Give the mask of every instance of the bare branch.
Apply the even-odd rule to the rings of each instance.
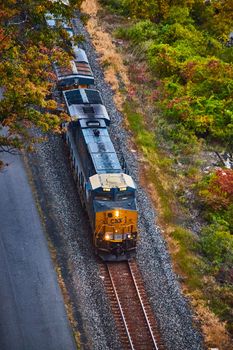
[[[14,155],[19,155],[20,153],[20,151],[15,148],[11,146],[8,146],[0,145],[0,153],[6,152],[7,153]]]

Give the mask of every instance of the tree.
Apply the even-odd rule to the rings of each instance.
[[[213,265],[214,267],[219,269],[223,265],[227,266],[232,267],[233,259],[233,237],[228,228],[226,223],[223,221],[219,223],[215,223],[208,226],[203,230],[200,240],[201,249],[204,254]]]
[[[55,82],[55,77],[52,71],[51,62],[56,61],[63,63],[70,59],[70,47],[64,39],[64,32],[62,28],[52,29],[48,28],[45,21],[45,13],[50,13],[68,20],[72,17],[74,9],[80,7],[81,0],[70,0],[71,6],[69,7],[65,5],[60,1],[56,2],[50,2],[43,0],[2,0],[0,7],[0,77],[2,96],[0,103],[0,128],[7,127],[8,131],[8,135],[1,133],[0,139],[0,152],[3,150],[11,150],[14,148],[30,147],[32,140],[28,131],[33,126],[41,127],[44,131],[57,129],[60,121],[55,112],[56,108],[56,103],[51,98],[51,91]]]

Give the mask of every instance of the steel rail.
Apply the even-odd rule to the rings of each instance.
[[[132,350],[135,350],[130,334],[127,324],[124,314],[117,292],[112,276],[109,268],[108,264],[106,264],[107,268],[110,278],[113,288],[117,301],[121,314],[124,324],[130,345]]]
[[[157,343],[152,330],[149,319],[148,318],[147,313],[144,306],[140,293],[137,283],[136,279],[132,270],[132,265],[130,261],[128,261],[128,264],[130,272],[132,276],[133,280],[137,293],[143,312],[144,316],[146,320],[147,325],[149,329],[151,337],[153,341],[154,347],[155,345],[155,350],[159,350]]]

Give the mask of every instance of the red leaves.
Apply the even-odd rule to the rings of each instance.
[[[227,207],[233,203],[233,169],[218,169],[212,176],[210,179],[206,189],[203,189],[200,193],[205,203],[213,209],[216,210],[227,209]]]
[[[131,86],[128,87],[128,94],[131,99],[134,99],[136,96],[136,88],[135,87],[131,85]]]
[[[158,90],[154,90],[150,96],[149,99],[151,102],[158,101],[160,100],[161,96],[161,92]]]
[[[131,64],[129,68],[129,71],[131,80],[139,84],[143,84],[148,83],[150,79],[147,69],[146,65],[139,64],[135,65],[136,64]]]
[[[217,60],[212,59],[212,60],[209,61],[207,65],[209,68],[214,69],[218,68],[220,66],[220,62]]]
[[[8,34],[6,34],[3,28],[0,28],[0,53],[4,50],[8,48],[10,44],[10,38]]]
[[[182,71],[181,69],[181,76],[184,80],[185,81],[192,80],[193,77],[195,73],[197,65],[197,63],[192,61],[189,61],[184,67]]]
[[[231,169],[220,169],[216,171],[215,185],[222,191],[220,192],[224,192],[228,195],[226,196],[232,197],[232,201],[233,199],[233,170]]]

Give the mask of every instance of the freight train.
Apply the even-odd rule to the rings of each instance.
[[[128,174],[124,163],[120,162],[111,140],[108,130],[110,119],[99,91],[93,88],[94,84],[94,78],[85,51],[72,44],[72,37],[70,35],[74,59],[65,67],[60,67],[54,63],[55,72],[57,77],[57,87],[62,93],[67,112],[70,117],[70,121],[63,124],[64,136],[70,155],[70,160],[74,178],[81,201],[87,212],[91,226],[95,251],[97,255],[106,261],[118,261],[131,259],[135,254],[138,237],[137,226],[138,215],[136,201],[136,187],[132,177]],[[49,25],[54,26],[56,22],[51,20]],[[63,29],[70,28],[66,23]]]

